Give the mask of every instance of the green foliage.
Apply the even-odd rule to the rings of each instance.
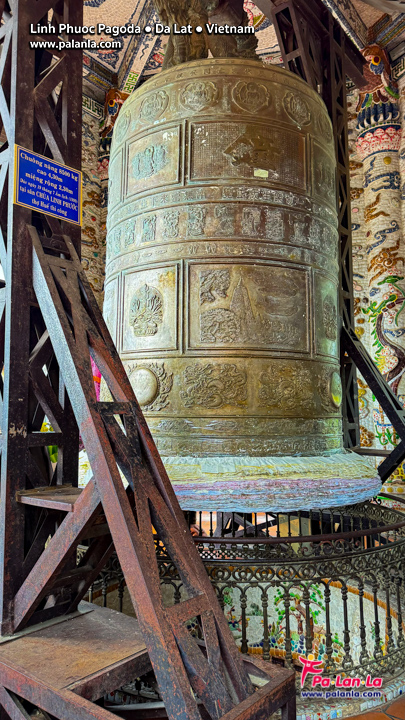
[[[54,445],[51,445],[46,447],[49,457],[50,461],[55,464],[58,459],[58,446]],[[46,418],[43,423],[41,427],[41,432],[54,432],[52,426]]]
[[[247,613],[248,615],[255,616],[263,616],[263,612],[262,610],[257,603],[251,603],[250,607]]]
[[[323,594],[318,585],[313,584],[309,586],[309,596],[311,603],[309,610],[314,622],[316,622],[318,617],[323,610],[325,613],[325,607],[323,603]],[[281,622],[285,615],[285,606],[279,607],[284,601],[284,594],[278,587],[274,597],[274,604],[277,614],[278,622]],[[296,611],[295,602],[300,603],[302,602],[302,594],[299,592],[291,589],[288,593],[290,601],[290,606],[289,613],[293,615]],[[312,605],[318,606],[315,609]]]
[[[336,631],[332,639],[332,643],[335,644],[339,645],[342,649],[344,646],[343,642],[339,639],[337,632]]]

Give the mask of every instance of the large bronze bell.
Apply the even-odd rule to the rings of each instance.
[[[206,59],[167,69],[135,91],[126,101],[115,126],[109,172],[108,251],[104,314],[183,508],[228,511],[283,511],[353,503],[373,496],[382,486],[376,471],[363,459],[342,449],[341,410],[342,394],[338,358],[338,245],[335,180],[335,160],[332,127],[323,101],[306,83],[285,70],[248,60]]]

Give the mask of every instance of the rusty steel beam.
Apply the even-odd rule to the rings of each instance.
[[[325,60],[322,56],[324,44],[330,42],[331,21],[335,37],[339,36],[339,31],[344,32],[337,20],[334,19],[322,0],[259,0],[258,7],[273,22],[285,67],[304,79],[316,90],[323,95],[325,82],[329,82],[325,75]],[[363,87],[366,83],[363,74],[364,58],[351,40],[345,35],[344,73],[359,87]]]
[[[343,326],[341,345],[341,371],[343,391],[343,403],[342,408],[344,444],[350,448],[358,448],[360,444],[358,396],[356,366],[363,375],[366,371],[368,385],[374,394],[387,408],[387,414],[402,441],[377,469],[384,482],[405,460],[405,448],[403,441],[405,422],[402,409],[387,392],[386,382],[354,333],[354,302],[350,202],[350,185],[346,90],[346,79],[347,75],[358,87],[363,87],[366,81],[362,73],[364,59],[352,42],[348,39],[339,23],[327,10],[321,0],[261,0],[260,8],[266,9],[274,23],[284,62],[289,69],[299,75],[320,92],[328,108],[334,131],[337,166],[337,203],[339,222],[340,250],[340,306]],[[322,50],[322,59],[319,69],[313,61],[315,56],[314,43]]]
[[[353,323],[353,280],[350,199],[349,157],[347,129],[346,76],[361,88],[365,82],[363,75],[364,58],[345,33],[338,22],[327,9],[321,0],[286,0],[261,0],[267,4],[276,32],[285,66],[308,82],[324,99],[333,125],[337,166],[336,183],[337,193],[336,202],[338,211],[340,246],[340,309],[344,326],[349,328]],[[359,443],[359,418],[356,365],[341,346],[341,371],[343,391],[343,401],[342,410],[344,443],[346,447],[357,447]]]
[[[54,235],[55,241],[69,227],[74,245],[80,253],[80,228],[13,204],[14,178],[14,143],[80,170],[81,164],[81,128],[82,100],[81,85],[82,55],[80,49],[63,52],[30,49],[30,24],[41,23],[67,21],[75,25],[82,25],[82,5],[68,0],[42,0],[36,3],[25,0],[7,0],[1,4],[2,20],[0,71],[2,91],[0,95],[0,124],[4,141],[0,153],[0,260],[6,278],[4,315],[0,325],[0,346],[1,368],[4,372],[4,384],[1,388],[1,419],[2,441],[0,531],[0,628],[2,635],[13,630],[13,599],[43,551],[46,540],[57,528],[60,517],[50,510],[45,525],[43,510],[26,506],[18,501],[18,494],[39,486],[66,483],[77,486],[79,438],[77,427],[51,346],[44,335],[44,323],[32,289],[32,265],[31,250],[24,239],[27,222],[34,222],[42,236]],[[54,473],[46,447],[51,444],[59,445],[58,464]],[[40,431],[46,415],[54,427],[53,435]],[[53,611],[56,616],[59,612],[56,601]]]
[[[254,717],[259,699],[257,693],[253,695],[249,679],[185,522],[184,518],[125,372],[89,286],[73,246],[67,236],[64,258],[56,261],[45,253],[35,229],[29,228],[34,250],[33,270],[34,288],[57,358],[64,361],[62,370],[72,405],[94,474],[94,480],[120,561],[169,717],[200,718],[199,711],[190,690],[190,683],[212,718],[239,717],[238,708],[241,703],[241,717]],[[173,608],[163,610],[154,542],[153,527],[157,533],[178,570],[189,599]],[[90,367],[90,354],[98,365],[114,399],[108,413],[108,404],[96,402]],[[208,651],[205,659],[184,623],[196,615],[201,618],[201,631]],[[121,465],[127,476],[134,495],[134,510],[124,489],[117,465]],[[124,429],[110,420],[112,413],[120,416]],[[18,621],[24,622],[21,612]]]

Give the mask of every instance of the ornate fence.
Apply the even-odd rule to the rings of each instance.
[[[373,502],[342,508],[285,514],[240,516],[203,513],[189,519],[199,536],[194,539],[218,595],[236,641],[243,653],[260,653],[264,658],[300,669],[299,655],[322,659],[325,677],[341,672],[351,675],[393,675],[405,666],[405,599],[404,578],[405,556],[405,514]],[[164,595],[169,605],[184,598],[182,584],[161,544],[156,544]],[[108,589],[117,588],[121,610],[124,584],[118,562],[114,557],[93,590],[104,594],[104,604],[108,603]]]

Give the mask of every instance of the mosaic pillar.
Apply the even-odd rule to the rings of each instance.
[[[106,232],[109,174],[109,167],[110,151],[113,129],[121,108],[129,93],[122,92],[116,88],[111,88],[106,95],[103,116],[101,121],[99,130],[100,136],[98,160],[98,172],[101,189],[100,220],[100,234],[102,241],[100,244],[99,267],[99,277],[102,288],[104,289],[105,270],[106,260]]]
[[[368,63],[364,72],[369,85],[359,94],[357,122],[356,158],[352,163],[354,174],[361,168],[363,178],[362,187],[353,182],[352,198],[354,211],[355,280],[357,284],[356,331],[370,351],[379,369],[397,396],[405,398],[405,381],[403,375],[405,368],[405,316],[403,312],[405,286],[403,282],[404,272],[404,251],[402,232],[399,148],[401,135],[401,127],[398,100],[398,88],[391,79],[389,62],[385,51],[375,44],[365,48],[363,53]],[[374,446],[389,449],[396,445],[398,439],[394,430],[378,403],[373,402]],[[360,402],[366,395],[364,384],[360,381]],[[371,436],[363,434],[364,445],[370,444]],[[401,469],[396,475],[404,476]]]
[[[357,154],[356,140],[358,135],[357,124],[357,108],[359,101],[359,91],[354,86],[349,92],[347,97],[348,117],[348,129],[350,160],[350,173],[352,228],[353,280],[354,306],[354,318],[355,332],[369,352],[371,352],[370,331],[369,323],[362,311],[369,306],[368,290],[367,254],[365,248],[367,227],[364,222],[364,210],[363,163]],[[359,417],[360,421],[360,442],[363,447],[372,447],[375,439],[373,412],[373,402],[371,392],[363,380],[358,376]]]
[[[95,296],[100,306],[102,306],[104,270],[100,263],[100,255],[105,261],[105,232],[102,238],[101,225],[102,227],[101,214],[102,198],[100,177],[98,171],[99,137],[99,125],[102,106],[90,98],[84,96],[83,101],[82,132],[83,141],[82,156],[83,188],[82,258],[82,263]]]

